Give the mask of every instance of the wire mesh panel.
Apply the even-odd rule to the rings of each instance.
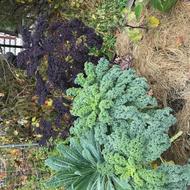
[[[39,180],[40,180],[44,172],[40,170],[40,169],[36,164],[34,156],[35,152],[39,151],[40,146],[39,148],[36,144],[27,147],[23,145],[14,146],[6,145],[0,146],[1,157],[0,158],[0,189],[3,190],[12,190],[17,189],[21,190],[25,189],[32,190],[40,190]]]
[[[2,158],[0,158],[0,188],[3,188],[5,184],[6,172],[6,164],[4,159]]]

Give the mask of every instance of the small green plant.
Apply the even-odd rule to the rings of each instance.
[[[135,9],[134,7],[135,14],[137,18],[138,19],[139,19],[142,13],[144,7],[145,7],[149,4],[154,8],[162,12],[166,12],[170,11],[172,7],[176,4],[177,0],[136,0],[135,3]]]
[[[93,27],[95,28],[98,33],[102,34],[104,42],[102,50],[102,53],[106,54],[110,59],[112,58],[114,54],[116,37],[115,34],[116,30],[125,25],[125,10],[127,3],[128,0],[111,0],[113,1],[108,0],[104,0],[93,10],[91,10],[90,14],[87,19],[88,24]]]
[[[147,5],[151,5],[151,7],[158,10],[162,12],[169,12],[174,5],[176,4],[177,0],[138,0],[134,1],[134,0],[129,1],[127,9],[127,26],[130,28],[125,32],[127,32],[129,39],[134,42],[137,42],[141,40],[143,36],[142,33],[142,29],[155,28],[160,24],[160,20],[153,16],[147,18],[147,16],[143,14],[145,8],[149,6]],[[146,17],[144,18],[146,19],[142,19],[142,16]],[[134,5],[134,6],[131,5],[135,4]]]
[[[171,190],[176,189],[185,190],[190,183],[190,165],[181,166],[173,164],[162,159],[162,154],[170,147],[172,139],[168,135],[168,130],[176,121],[175,117],[169,112],[173,111],[169,108],[159,108],[156,99],[148,94],[149,89],[146,81],[143,77],[138,77],[133,69],[122,70],[119,65],[110,66],[107,60],[101,59],[97,66],[90,63],[86,63],[85,68],[85,74],[79,74],[75,82],[81,87],[69,89],[68,94],[74,96],[72,114],[78,117],[71,130],[70,145],[59,145],[58,150],[62,155],[50,158],[45,163],[57,172],[49,183],[52,187],[63,186],[67,189],[80,190],[93,190],[98,189],[102,190],[106,189],[113,190]]]
[[[125,24],[125,10],[127,3],[128,0],[93,0],[95,1],[85,0],[80,1],[78,0],[70,0],[63,3],[65,8],[65,12],[61,12],[62,17],[65,18],[76,18],[76,17],[84,21],[86,25],[95,28],[96,32],[100,34],[102,37],[104,41],[103,47],[99,53],[101,55],[103,54],[108,56],[110,59],[113,58],[115,51],[115,44],[116,38],[115,34],[117,30]]]

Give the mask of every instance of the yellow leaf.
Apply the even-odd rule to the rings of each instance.
[[[32,127],[33,126],[39,127],[39,120],[35,117],[33,117],[32,120],[31,125],[32,123]]]
[[[173,165],[175,165],[175,162],[171,160],[166,162],[166,163]]]
[[[151,165],[153,169],[157,169],[158,167],[157,163],[152,163]]]
[[[36,127],[39,127],[41,125],[38,123],[36,123]]]
[[[151,28],[155,28],[159,26],[160,22],[161,21],[157,18],[153,16],[150,16],[148,20],[148,23]]]
[[[13,133],[16,137],[18,135],[18,131],[16,130],[15,129]]]
[[[43,136],[41,134],[37,134],[36,136],[37,138],[41,138]]]
[[[32,122],[35,122],[36,121],[36,117],[33,117],[32,120]]]
[[[170,142],[173,142],[180,137],[183,133],[183,131],[180,131],[172,137],[170,138]]]
[[[53,101],[50,97],[49,99],[45,101],[45,105],[48,107],[52,107],[53,103]]]
[[[10,153],[12,156],[17,156],[21,153],[19,149],[12,149],[11,148]]]
[[[10,121],[6,121],[5,124],[8,124],[6,125],[10,124]]]

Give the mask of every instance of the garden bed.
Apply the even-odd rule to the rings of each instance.
[[[79,190],[158,190],[187,190],[190,183],[190,122],[190,32],[188,26],[190,26],[190,2],[186,0],[181,1],[173,0],[149,0],[145,1],[121,0],[97,0],[91,3],[87,0],[51,1],[19,0],[9,4],[3,1],[2,6],[12,8],[17,7],[14,13],[10,13],[7,24],[16,27],[16,23],[12,17],[19,14],[19,7],[23,8],[24,13],[20,16],[20,20],[25,19],[25,24],[19,32],[15,28],[15,32],[21,34],[23,42],[23,50],[16,55],[10,54],[0,54],[0,189],[11,190],[15,189],[22,190],[46,190],[68,189]],[[24,12],[30,7],[40,8],[36,13],[32,8],[30,13]]]

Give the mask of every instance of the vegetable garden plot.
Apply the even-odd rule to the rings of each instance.
[[[0,22],[0,28],[10,26],[12,31],[17,25],[24,26],[15,32],[21,34],[23,42],[23,50],[16,56],[9,52],[0,56],[0,189],[6,190],[93,190],[188,190],[190,183],[190,95],[190,74],[189,70],[190,52],[189,40],[190,34],[186,24],[190,22],[189,0],[143,0],[139,1],[131,0],[95,0],[91,7],[90,0],[70,0],[66,2],[54,1],[18,0],[14,3],[10,0],[1,0],[3,14],[12,17]],[[12,8],[16,10],[19,6],[23,10],[20,15],[17,11],[11,12]],[[19,21],[25,20],[22,24],[12,19],[13,15]],[[39,144],[24,144],[35,142]]]

